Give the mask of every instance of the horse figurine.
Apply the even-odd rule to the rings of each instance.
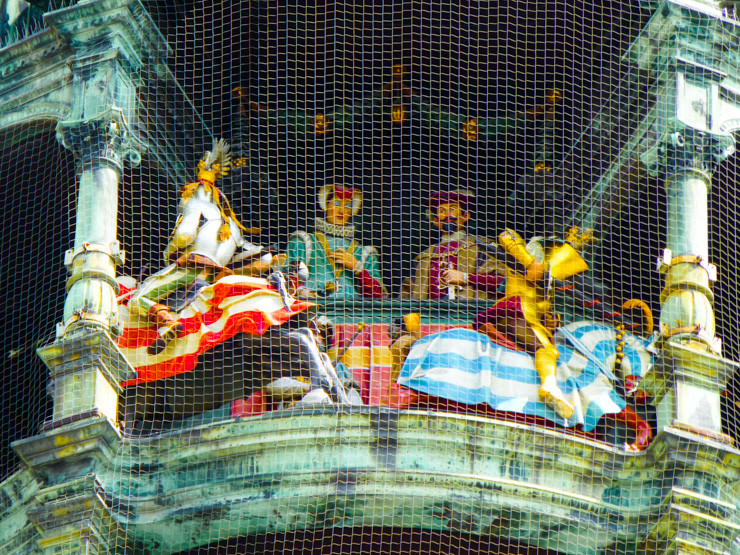
[[[590,431],[604,414],[615,414],[636,432],[637,440],[627,448],[636,450],[644,448],[652,433],[649,426],[615,393],[613,384],[619,381],[612,370],[634,364],[628,381],[643,375],[650,363],[646,348],[636,337],[626,332],[625,327],[636,328],[637,322],[570,283],[571,278],[582,277],[590,268],[580,252],[595,240],[590,231],[572,227],[564,238],[536,238],[527,243],[513,230],[508,229],[499,236],[498,245],[478,241],[479,247],[506,264],[505,291],[492,307],[478,314],[473,323],[474,330],[454,329],[424,337],[413,343],[406,342],[406,359],[398,373],[397,384],[427,395],[466,405],[486,404],[493,410],[512,411],[526,416],[541,417],[566,426],[580,425],[583,430]],[[587,322],[558,327],[554,307],[555,291],[567,293],[596,312],[617,322],[617,327]],[[652,330],[652,314],[644,302],[632,298],[623,305],[624,310],[641,309],[649,334]],[[397,391],[389,391],[389,404],[399,406],[410,401],[401,401]],[[610,338],[589,346],[595,336]]]
[[[225,197],[214,184],[229,171],[230,159],[228,143],[214,140],[213,147],[198,164],[197,180],[182,187],[178,219],[164,253],[167,266],[139,284],[129,283],[120,299],[124,331],[117,344],[137,371],[137,377],[122,384],[125,389],[124,420],[132,425],[151,421],[153,410],[163,410],[175,418],[182,418],[215,407],[242,396],[287,372],[309,377],[313,403],[351,403],[328,357],[320,351],[316,336],[308,325],[316,305],[291,297],[285,277],[278,269],[285,259],[246,240],[242,234],[249,231],[238,221]]]
[[[593,321],[579,321],[558,328],[554,335],[554,343],[559,352],[556,379],[565,397],[575,410],[569,419],[565,419],[539,398],[539,380],[533,356],[520,350],[503,335],[495,342],[489,335],[465,328],[455,328],[422,337],[411,345],[385,400],[384,404],[400,408],[422,405],[454,405],[476,411],[498,411],[538,418],[569,428],[577,426],[584,432],[591,432],[602,417],[609,417],[625,424],[635,433],[635,442],[624,446],[629,451],[639,451],[645,448],[652,437],[652,430],[648,423],[641,419],[615,390],[623,384],[630,384],[625,389],[629,394],[634,392],[636,382],[651,368],[652,360],[648,341],[613,326]]]

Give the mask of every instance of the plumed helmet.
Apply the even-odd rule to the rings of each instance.
[[[208,181],[214,183],[218,179],[226,175],[229,171],[231,167],[231,157],[229,144],[223,139],[214,139],[211,151],[207,151],[198,164],[197,179]]]

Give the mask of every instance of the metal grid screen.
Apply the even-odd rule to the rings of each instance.
[[[3,344],[0,547],[10,553],[531,553],[544,554],[723,553],[738,549],[737,334],[736,164],[732,134],[740,118],[735,50],[740,35],[732,2],[585,2],[275,1],[25,2],[2,2],[0,65],[0,173],[6,209],[2,230]]]

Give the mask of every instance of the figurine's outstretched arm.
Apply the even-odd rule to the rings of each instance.
[[[356,286],[359,292],[362,297],[380,299],[387,295],[381,276],[377,253],[375,247],[363,247],[358,267],[352,270],[354,274]]]
[[[494,260],[515,271],[522,274],[526,273],[526,267],[518,260],[511,255],[505,250],[494,243],[489,243],[476,239],[476,245],[484,252]]]

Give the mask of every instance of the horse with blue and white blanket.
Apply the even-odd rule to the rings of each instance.
[[[622,360],[615,377],[614,370],[617,357],[617,331],[613,326],[589,321],[580,321],[558,328],[553,338],[560,353],[556,376],[558,384],[575,409],[573,416],[565,421],[538,398],[540,379],[534,367],[534,357],[524,352],[512,350],[494,343],[488,336],[466,328],[451,329],[423,337],[413,344],[397,378],[397,383],[418,392],[467,405],[486,404],[495,410],[540,417],[566,427],[581,426],[582,431],[591,431],[604,415],[613,415],[635,428],[635,417],[641,422],[634,431],[641,436],[630,448],[634,450],[643,448],[651,435],[648,425],[635,414],[614,388],[614,381],[638,380],[647,373],[652,363],[647,341],[624,331]]]

